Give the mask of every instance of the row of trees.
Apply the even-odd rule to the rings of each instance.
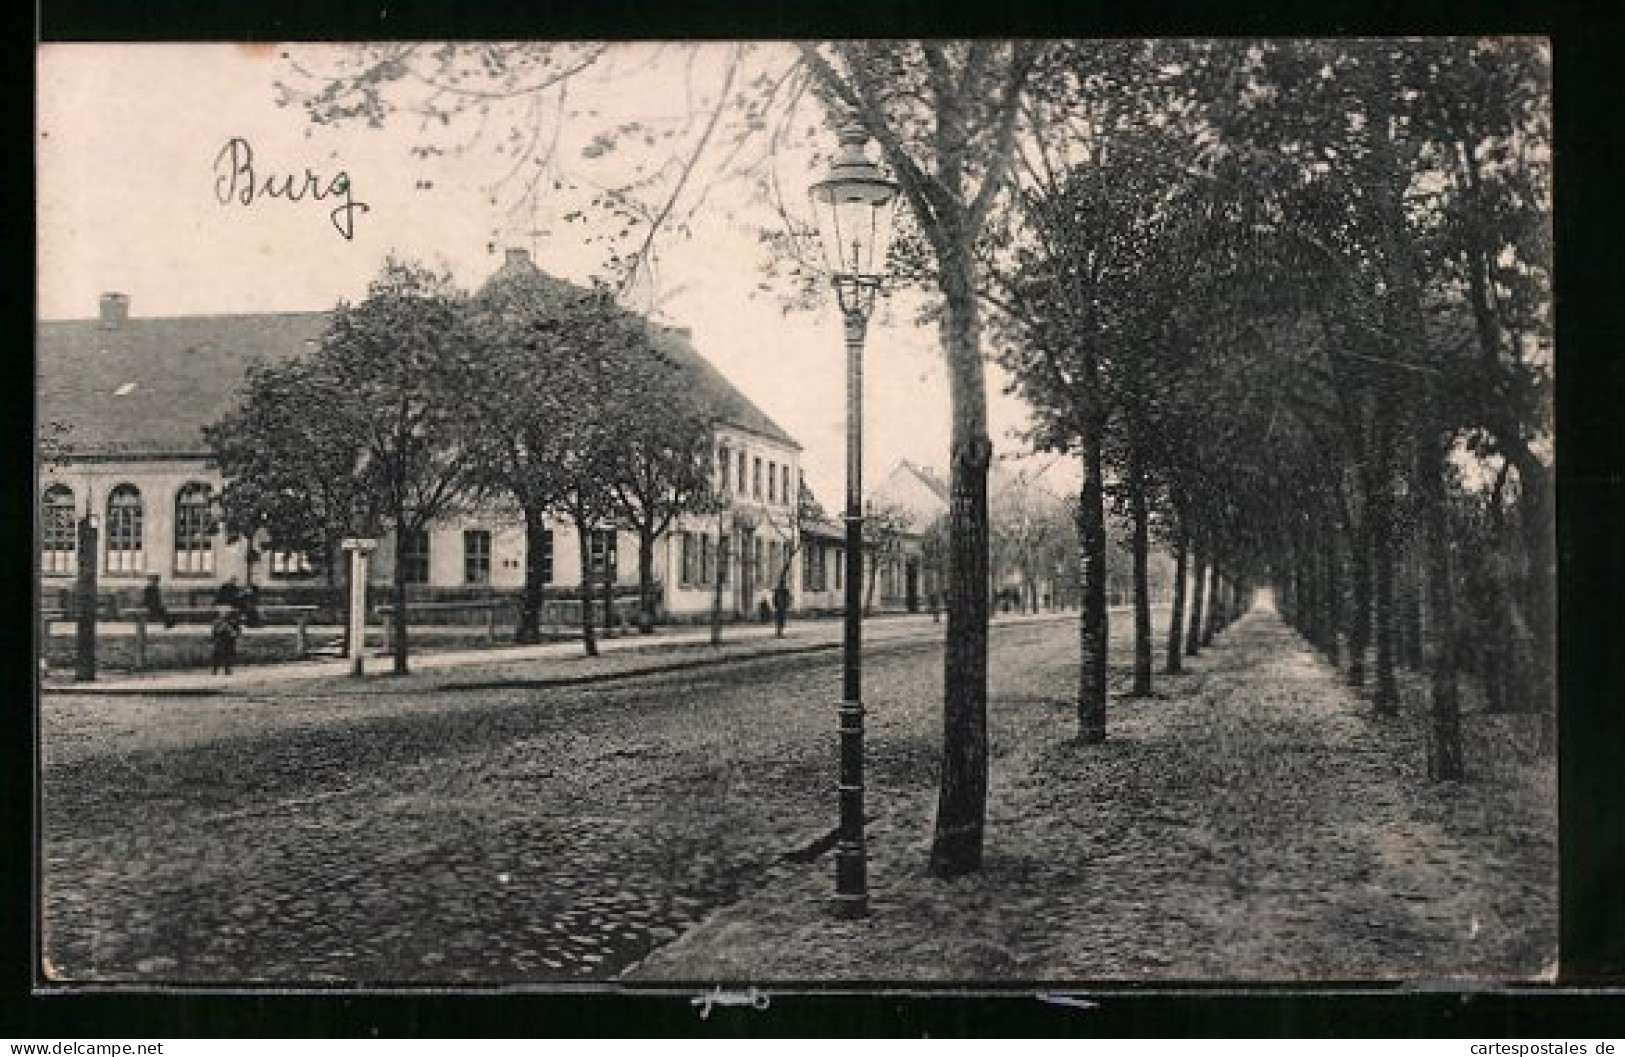
[[[397,543],[392,605],[396,672],[408,668],[406,567],[399,542],[452,515],[476,506],[515,510],[525,526],[527,561],[517,637],[522,643],[538,640],[544,599],[546,535],[555,516],[573,524],[581,547],[582,635],[588,654],[596,652],[591,600],[593,531],[626,527],[637,535],[641,626],[647,631],[654,619],[654,543],[681,513],[715,507],[711,418],[647,321],[621,309],[608,289],[574,287],[532,270],[496,276],[472,298],[455,289],[447,276],[392,259],[360,303],[338,305],[317,349],[306,357],[251,368],[238,407],[205,431],[226,482],[222,498],[226,528],[232,535],[265,536],[274,549],[323,555],[331,582],[345,537],[394,533]]]
[[[1078,46],[1054,91],[1076,97],[1060,115],[1071,134],[1033,140],[1009,227],[988,245],[1005,362],[1041,416],[1038,443],[1078,453],[1085,479],[1076,517],[1086,591],[1078,724],[1086,742],[1105,738],[1103,573],[1107,500],[1118,503],[1132,523],[1137,576],[1155,535],[1216,599],[1271,582],[1288,617],[1388,714],[1398,709],[1400,643],[1429,679],[1431,775],[1446,780],[1463,777],[1459,687],[1473,682],[1496,708],[1550,709],[1553,557],[1548,402],[1550,351],[1546,57],[1531,40],[1416,42],[1133,42]],[[1152,649],[1143,591],[1136,618],[1135,692],[1149,693]]]

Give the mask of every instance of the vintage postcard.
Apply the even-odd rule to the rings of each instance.
[[[1550,53],[1538,38],[46,44],[38,48],[37,596],[39,988],[692,988],[737,1006],[792,988],[1551,980],[1558,966]]]

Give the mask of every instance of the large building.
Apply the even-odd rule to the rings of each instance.
[[[327,580],[318,556],[258,551],[248,540],[229,544],[215,528],[215,497],[223,483],[201,431],[235,406],[248,364],[308,355],[319,343],[330,317],[324,312],[140,318],[122,294],[106,294],[96,318],[38,324],[38,414],[45,457],[40,468],[40,569],[45,599],[72,587],[76,571],[75,522],[88,514],[100,523],[97,565],[102,592],[132,598],[156,574],[170,598],[203,597],[229,576],[265,589],[317,587]],[[753,615],[781,574],[793,588],[799,578],[797,502],[801,478],[800,445],[694,350],[685,331],[661,328],[659,342],[712,412],[718,477],[725,475],[731,500],[721,514],[689,517],[659,541],[654,565],[666,610],[677,617],[709,612],[720,575],[726,613]],[[522,585],[526,562],[523,522],[516,511],[494,506],[461,515],[401,541],[384,538],[370,575],[377,582],[391,581],[396,562],[405,562],[408,583],[419,598],[462,598],[511,592]],[[635,537],[608,524],[590,539],[592,567],[626,588],[636,584]],[[562,522],[554,527],[542,564],[549,584],[564,594],[580,586],[577,534]],[[524,250],[511,250],[493,281],[561,284],[540,272]]]

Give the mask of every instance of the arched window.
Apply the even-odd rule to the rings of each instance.
[[[45,490],[41,498],[42,569],[46,573],[73,574],[76,570],[75,498],[72,490],[65,485],[55,484]]]
[[[194,482],[183,486],[177,494],[175,514],[175,548],[174,573],[178,576],[200,576],[213,574],[215,568],[215,556],[213,542],[214,529],[211,508],[210,487],[205,483]]]
[[[139,490],[131,484],[121,484],[113,489],[107,500],[106,534],[106,560],[108,573],[139,573],[144,569],[143,550],[143,504]]]

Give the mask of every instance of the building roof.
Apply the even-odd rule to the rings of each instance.
[[[719,422],[762,436],[797,451],[803,447],[782,428],[739,391],[717,368],[695,350],[685,331],[655,326],[657,345],[688,377],[705,403]]]
[[[950,494],[947,484],[930,469],[905,459],[899,461],[870,493],[869,498],[873,503],[898,509],[907,515],[913,530],[923,531],[948,511]]]
[[[950,504],[950,485],[932,468],[904,459],[897,462],[870,494],[871,501],[897,508],[909,515],[914,530],[923,530],[938,518],[946,515]],[[995,461],[989,468],[987,488],[989,503],[997,502],[1003,497],[1024,496],[1027,501],[1049,504],[1060,504],[1064,502],[1045,481],[1059,460],[1051,458],[1035,469],[1029,464],[1012,469],[1002,461]]]
[[[328,312],[123,319],[110,328],[98,320],[42,321],[37,330],[37,406],[39,423],[61,423],[69,428],[63,440],[72,453],[100,455],[202,455],[208,452],[200,429],[236,406],[236,391],[250,362],[284,360],[309,351],[325,329]]]
[[[331,313],[311,312],[145,318],[130,318],[104,304],[102,319],[39,322],[37,332],[37,406],[39,423],[60,423],[68,427],[63,442],[70,454],[84,456],[208,455],[201,430],[237,406],[237,391],[251,362],[285,360],[313,351],[325,330]],[[693,347],[684,331],[653,327],[658,345],[688,376],[719,422],[746,430],[798,450],[801,446],[738,390]],[[512,254],[493,280],[510,277],[527,266],[537,280],[560,292],[581,289],[546,275]]]
[[[687,330],[650,323],[650,330],[656,346],[684,372],[699,397],[719,422],[759,435],[796,450],[801,450],[799,443],[748,399],[703,356],[694,349]],[[506,250],[504,265],[482,285],[476,296],[481,297],[516,288],[530,288],[548,299],[570,298],[586,293],[586,288],[548,274],[537,267],[527,251],[520,247]]]

